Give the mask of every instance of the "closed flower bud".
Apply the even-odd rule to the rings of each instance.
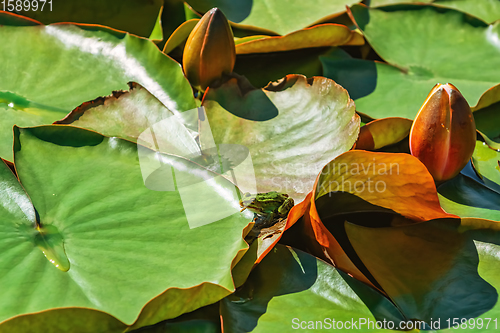
[[[230,26],[224,14],[217,8],[214,8],[205,14],[191,32],[186,43],[183,55],[183,67],[185,74],[191,85],[198,89],[203,91],[215,80],[219,78],[224,74],[228,74],[232,72],[235,62],[236,54],[233,34]]]
[[[416,157],[425,165],[435,181],[441,182],[455,177],[471,158],[475,147],[476,137],[476,129],[474,119],[468,103],[456,87],[449,83],[444,85],[438,84],[432,89],[416,117],[413,123],[410,134],[410,150],[412,155]]]

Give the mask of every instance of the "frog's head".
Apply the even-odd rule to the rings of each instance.
[[[257,196],[248,192],[247,192],[243,194],[243,195],[239,202],[240,206],[244,209],[248,207],[252,208],[255,202],[256,197]]]

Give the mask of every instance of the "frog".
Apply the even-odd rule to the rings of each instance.
[[[254,194],[244,193],[239,203],[243,208],[241,211],[248,209],[254,213],[265,218],[265,224],[271,224],[275,222],[280,218],[285,218],[294,205],[294,200],[286,194],[273,191],[271,192]]]

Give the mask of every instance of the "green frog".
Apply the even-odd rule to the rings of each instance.
[[[266,218],[266,224],[272,224],[279,218],[286,218],[290,210],[294,205],[294,200],[285,194],[274,191],[266,193],[261,193],[254,195],[247,192],[243,196],[239,202],[241,207],[243,207],[242,211],[248,208],[251,211]]]

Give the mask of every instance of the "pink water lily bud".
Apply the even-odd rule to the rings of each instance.
[[[471,158],[475,147],[476,137],[476,129],[474,119],[470,108],[466,100],[454,85],[448,83],[443,85],[438,84],[432,89],[413,122],[410,134],[410,150],[412,155],[416,157],[425,165],[435,181],[440,182],[448,180],[456,176]]]
[[[184,72],[191,85],[198,89],[203,91],[215,80],[219,78],[224,74],[228,74],[232,72],[235,63],[236,55],[233,33],[228,21],[222,12],[218,8],[214,8],[205,14],[191,32],[186,43],[183,55],[183,66]]]

